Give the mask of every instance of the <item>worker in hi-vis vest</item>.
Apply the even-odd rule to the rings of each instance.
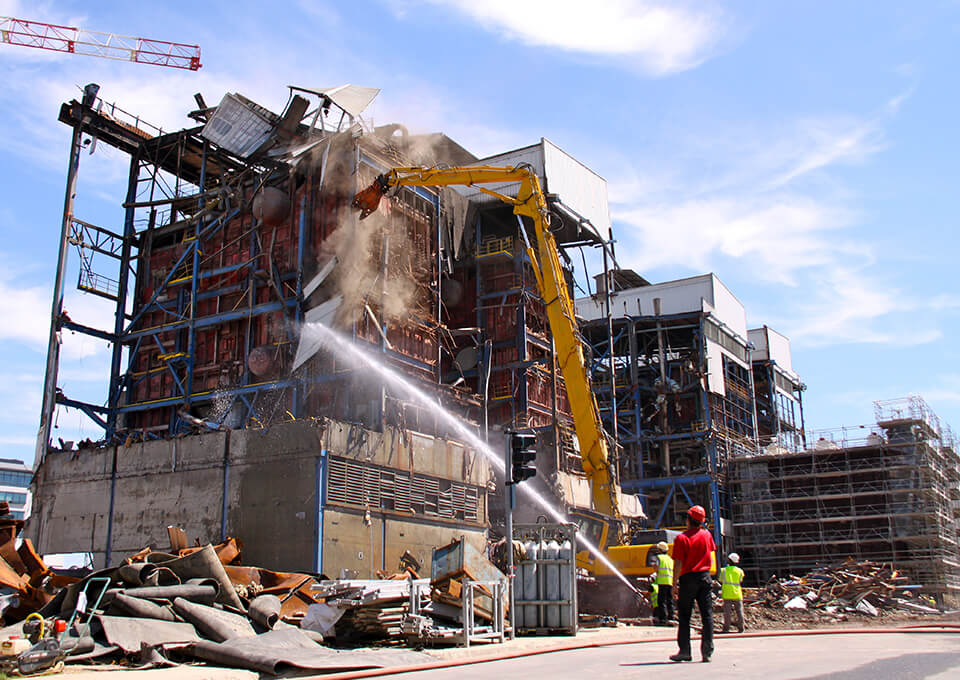
[[[721,595],[723,606],[723,633],[729,632],[732,614],[736,615],[737,626],[738,632],[744,632],[745,628],[744,621],[744,611],[741,585],[744,577],[744,572],[738,565],[740,558],[736,552],[729,554],[728,558],[729,564],[720,571]]]
[[[674,617],[674,602],[672,589],[674,564],[673,558],[668,553],[668,544],[662,541],[657,544],[656,567],[655,578],[658,588],[658,606],[654,613],[655,622],[666,626]]]
[[[655,574],[650,577],[647,587],[649,594],[650,605],[653,613],[653,622],[654,624],[658,623],[656,616],[656,612],[658,605],[658,595],[659,588],[656,582],[656,576]]]

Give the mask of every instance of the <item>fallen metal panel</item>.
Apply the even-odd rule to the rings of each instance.
[[[330,256],[318,272],[303,289],[303,297],[304,301],[323,283],[339,262],[337,256]]]
[[[121,592],[114,594],[112,605],[135,617],[156,619],[173,622],[176,621],[176,617],[168,606],[159,605],[148,600],[130,596]]]
[[[176,598],[173,603],[175,611],[183,618],[190,622],[204,635],[219,642],[239,638],[245,639],[255,637],[256,633],[248,619],[242,616],[211,607],[190,602],[181,598]]]
[[[370,104],[379,93],[381,89],[347,84],[330,88],[311,89],[299,87],[295,88],[319,96],[326,96],[335,104],[353,118],[359,116]]]
[[[194,645],[193,653],[198,658],[229,666],[249,669],[276,675],[285,667],[334,672],[385,667],[388,657],[364,651],[338,651],[321,646],[314,642],[301,631],[296,629],[281,629],[262,634],[252,639],[233,640],[219,644],[202,641]],[[429,657],[418,655],[421,661]]]
[[[109,644],[118,646],[126,653],[135,653],[141,651],[141,645],[155,646],[167,643],[182,642],[199,642],[201,639],[193,625],[186,623],[127,617],[119,617],[99,615],[97,619]]]
[[[201,136],[232,153],[243,158],[250,156],[266,142],[273,133],[278,120],[275,115],[238,95],[227,92],[201,132]],[[274,115],[272,120],[267,114]]]
[[[305,333],[301,332],[301,336],[294,361],[292,370],[296,370],[320,350],[324,343],[322,334],[309,332]],[[320,323],[326,326],[333,317],[343,301],[343,296],[339,295],[306,312],[304,317],[305,325],[312,323]]]

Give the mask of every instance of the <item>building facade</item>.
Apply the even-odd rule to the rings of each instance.
[[[33,476],[32,469],[20,460],[0,458],[0,501],[7,501],[12,518],[23,520],[30,515],[32,497],[30,487]]]

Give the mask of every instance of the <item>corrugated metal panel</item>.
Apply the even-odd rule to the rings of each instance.
[[[201,136],[236,155],[245,158],[252,154],[266,142],[273,132],[278,118],[273,114],[252,102],[235,94],[227,93],[201,132]]]

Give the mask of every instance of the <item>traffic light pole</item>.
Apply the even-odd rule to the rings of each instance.
[[[507,558],[508,591],[509,603],[510,639],[515,638],[515,595],[514,591],[515,575],[513,540],[513,510],[515,503],[515,488],[512,477],[512,443],[509,433],[506,438],[504,449],[504,479],[505,527]]]

